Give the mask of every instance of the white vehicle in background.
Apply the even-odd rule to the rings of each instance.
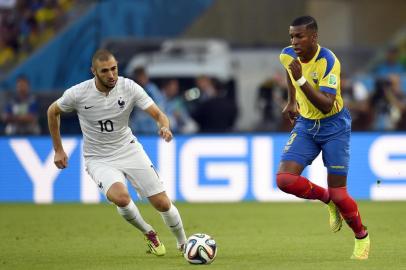
[[[222,82],[226,82],[232,78],[232,69],[229,45],[225,42],[217,40],[181,39],[176,40],[168,40],[163,42],[160,51],[155,52],[141,53],[134,56],[129,62],[125,71],[127,76],[131,76],[134,69],[141,66],[145,68],[151,78],[193,78],[204,75],[221,80]]]
[[[262,48],[251,48],[231,49],[227,42],[215,39],[173,39],[162,42],[159,50],[137,53],[130,59],[125,67],[126,76],[131,77],[134,70],[139,67],[144,67],[152,80],[159,85],[163,80],[174,78],[179,80],[181,90],[187,100],[191,101],[200,95],[199,91],[195,86],[195,77],[205,75],[217,80],[230,99],[235,101],[239,109],[239,115],[237,121],[237,130],[251,130],[253,126],[259,119],[259,114],[255,106],[258,86],[276,71],[283,71],[279,62],[280,49]],[[126,40],[126,46],[133,47]]]

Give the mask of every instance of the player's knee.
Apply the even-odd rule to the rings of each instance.
[[[277,187],[283,191],[287,192],[287,186],[294,183],[297,179],[300,176],[289,173],[278,173],[276,177]]]
[[[169,211],[169,210],[171,206],[171,202],[168,200],[159,200],[155,206],[156,209],[161,212],[165,212]]]
[[[171,201],[165,196],[160,196],[159,198],[155,199],[152,203],[156,210],[158,210],[160,212],[167,212],[171,207]]]
[[[149,197],[148,198],[150,202],[154,207],[154,208],[160,212],[164,212],[168,211],[171,207],[172,204],[169,198],[166,194],[165,192],[161,192],[161,193],[153,195]]]
[[[279,189],[281,189],[285,186],[283,184],[284,182],[284,175],[286,174],[282,173],[278,173],[276,177],[276,182]]]
[[[127,192],[123,192],[115,195],[111,198],[110,199],[113,203],[120,207],[124,207],[128,205],[131,201],[131,197],[130,196]]]

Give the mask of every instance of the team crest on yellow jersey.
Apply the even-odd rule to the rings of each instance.
[[[312,72],[311,75],[313,81],[316,85],[318,82],[318,76],[317,72]]]

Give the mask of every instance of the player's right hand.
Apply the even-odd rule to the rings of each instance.
[[[67,167],[68,165],[68,158],[64,150],[59,150],[61,151],[56,151],[55,154],[54,159],[54,163],[58,169],[63,169]]]
[[[293,104],[288,103],[284,108],[282,111],[282,113],[286,118],[290,120],[291,124],[294,125],[297,118],[298,114],[297,104],[295,103],[291,103]]]
[[[166,142],[170,142],[172,140],[173,136],[173,135],[170,129],[166,127],[161,127],[158,132],[159,136],[163,138]]]
[[[289,68],[291,71],[292,76],[295,81],[296,81],[302,77],[302,67],[300,61],[296,59],[293,59],[289,65]]]

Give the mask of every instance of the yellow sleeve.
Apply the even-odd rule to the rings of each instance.
[[[280,55],[280,61],[281,63],[287,71],[289,71],[288,67],[292,60],[296,58],[297,57],[292,47],[290,46],[283,49]]]

